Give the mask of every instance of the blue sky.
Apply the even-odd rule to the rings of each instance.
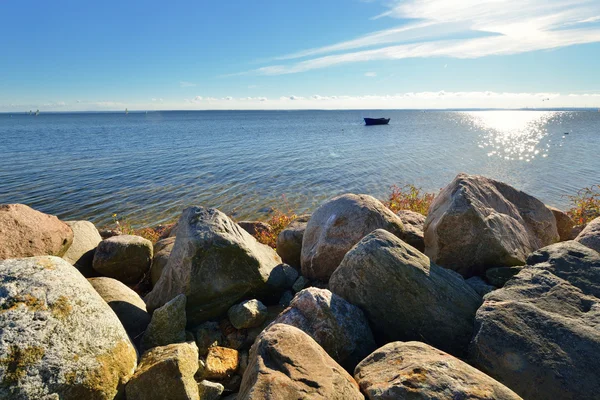
[[[0,111],[46,110],[203,109],[356,108],[560,107],[600,107],[600,0],[367,0],[241,1],[101,1],[1,1],[0,6]]]

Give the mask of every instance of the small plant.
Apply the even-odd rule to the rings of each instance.
[[[387,199],[383,202],[389,209],[395,213],[401,210],[410,210],[422,214],[426,216],[429,208],[435,196],[435,194],[423,192],[422,188],[417,187],[411,184],[409,184],[402,186],[395,185],[391,187],[391,192]]]
[[[274,210],[272,215],[266,222],[271,226],[270,230],[263,229],[258,231],[254,236],[260,243],[265,244],[273,248],[276,248],[276,244],[277,238],[281,231],[297,218],[297,216],[290,208],[287,202],[285,195],[282,196],[287,212],[276,209]]]
[[[119,220],[118,216],[115,212],[112,216],[113,222],[116,230],[126,235],[135,235],[143,237],[149,240],[153,243],[156,243],[159,239],[161,232],[158,230],[153,228],[147,227],[135,229],[132,226],[126,218]]]
[[[600,184],[584,188],[580,190],[574,195],[568,195],[566,196],[570,201],[572,207],[567,210],[567,214],[572,218],[576,225],[585,225],[595,218],[600,217]]]

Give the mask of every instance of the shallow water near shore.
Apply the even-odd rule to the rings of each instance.
[[[447,184],[460,172],[479,174],[504,181],[537,197],[548,204],[563,208],[569,204],[566,196],[584,187],[600,183],[600,113],[592,111],[387,111],[179,111],[173,112],[41,114],[37,116],[0,114],[0,203],[22,203],[65,220],[86,219],[100,225],[111,223],[113,212],[139,226],[164,222],[177,218],[183,208],[192,205],[216,207],[238,219],[263,219],[272,207],[300,212],[312,210],[326,199],[345,192],[367,193],[383,199],[393,184],[414,184],[434,193]],[[390,125],[365,127],[362,117],[391,117]]]

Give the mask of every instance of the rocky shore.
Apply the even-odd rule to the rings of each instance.
[[[238,223],[217,209],[194,207],[184,209],[176,225],[156,243],[134,235],[117,235],[103,239],[94,225],[86,221],[63,221],[20,204],[0,205],[0,400],[45,399],[116,399],[139,400],[166,399],[373,399],[592,399],[600,397],[600,217],[577,231],[568,215],[504,183],[479,176],[460,174],[432,201],[427,218],[406,210],[394,213],[370,195],[345,194],[325,202],[311,214],[297,219],[279,234],[276,250],[257,241],[251,234],[258,224]]]

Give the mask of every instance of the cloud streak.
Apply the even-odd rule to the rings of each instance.
[[[407,22],[395,28],[379,31],[351,40],[281,56],[274,59],[280,63],[259,68],[248,73],[262,75],[277,75],[297,73],[344,64],[379,60],[435,57],[476,58],[494,55],[509,55],[541,50],[548,50],[580,44],[600,42],[600,2],[596,0],[409,0],[393,2],[379,17],[397,18]]]

